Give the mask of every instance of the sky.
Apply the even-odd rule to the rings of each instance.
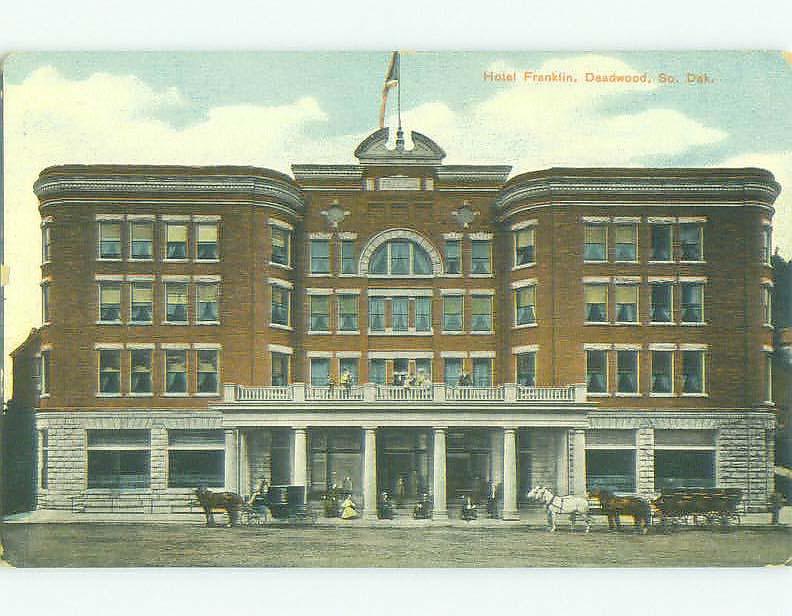
[[[46,53],[11,54],[4,62],[4,149],[5,261],[11,273],[6,291],[5,350],[13,350],[40,321],[40,220],[32,187],[39,172],[46,166],[71,163],[220,164],[256,165],[288,172],[292,163],[354,163],[354,147],[378,126],[379,103],[389,52]],[[734,52],[524,53],[512,52],[405,52],[401,58],[402,116],[406,129],[425,133],[446,149],[446,163],[511,164],[515,173],[555,166],[758,166],[770,170],[782,185],[774,225],[775,242],[784,256],[792,258],[792,188],[792,92],[792,56],[776,52]],[[567,73],[579,79],[574,83],[522,82],[523,71]],[[586,82],[586,74],[647,75],[646,83]],[[487,72],[516,73],[516,83],[483,79]],[[688,73],[709,76],[706,83],[687,83]],[[661,83],[660,73],[676,77],[676,83]],[[391,98],[387,123],[392,124],[396,112]]]

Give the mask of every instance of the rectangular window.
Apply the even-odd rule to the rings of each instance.
[[[432,328],[432,297],[417,297],[415,300],[415,328],[417,332],[429,332]]]
[[[769,226],[764,226],[762,232],[762,262],[767,265],[771,265],[772,249],[772,228]]]
[[[637,260],[636,239],[637,241],[637,226],[634,224],[619,224],[615,226],[615,261],[633,262]]]
[[[166,260],[187,260],[187,246],[188,226],[185,224],[172,224],[168,223],[166,226]]]
[[[171,323],[187,323],[188,319],[188,287],[187,283],[177,283],[166,283],[166,322]]]
[[[329,263],[329,241],[320,239],[318,240],[310,240],[310,272],[313,274],[328,274],[330,270]]]
[[[121,314],[120,310],[121,302],[121,284],[114,282],[103,282],[99,284],[99,297],[100,301],[99,312],[99,321],[107,323],[121,323]]]
[[[42,489],[48,489],[48,453],[49,449],[48,438],[48,430],[44,429],[39,431],[40,447],[41,453],[39,475],[39,487]]]
[[[460,240],[445,240],[446,274],[461,274],[461,244]]]
[[[472,295],[472,323],[471,325],[472,331],[483,332],[488,332],[492,331],[492,296],[482,296]]]
[[[619,493],[635,493],[635,449],[607,449],[591,448],[586,450],[586,482],[588,490],[603,489]]]
[[[113,349],[109,350],[99,350],[99,394],[120,394],[120,373],[121,353],[120,349]]]
[[[607,351],[603,350],[586,350],[586,380],[588,393],[607,393]]]
[[[183,394],[187,393],[187,351],[169,349],[165,351],[165,391],[169,394]]]
[[[410,252],[410,244],[405,241],[393,241],[390,245],[390,273],[394,275],[400,275],[409,274]]]
[[[150,430],[87,430],[87,488],[92,489],[104,489],[125,490],[150,488]]]
[[[688,394],[702,394],[705,392],[704,351],[694,350],[682,352],[683,393]]]
[[[703,228],[701,224],[697,223],[681,223],[680,229],[681,261],[703,261]]]
[[[761,288],[761,296],[763,319],[764,324],[768,325],[772,325],[773,321],[772,316],[772,288],[768,285],[763,285]]]
[[[290,363],[290,354],[274,352],[271,355],[272,366],[271,364],[271,380],[273,386],[283,386],[288,385],[289,381]]]
[[[342,274],[357,274],[357,261],[355,253],[355,240],[341,240],[341,257],[340,270]]]
[[[449,295],[443,297],[443,330],[446,332],[460,332],[463,328],[463,296],[459,295]]]
[[[526,325],[536,323],[535,306],[535,286],[527,286],[515,290],[515,307],[516,325]]]
[[[535,263],[535,252],[534,248],[535,236],[535,229],[531,226],[530,228],[522,229],[515,232],[515,250],[514,263],[516,267]]]
[[[290,326],[290,290],[281,286],[271,285],[271,323],[286,326]]]
[[[359,299],[358,295],[338,295],[338,307],[339,331],[358,331],[358,313]]]
[[[51,386],[51,374],[50,370],[51,366],[50,359],[50,351],[46,350],[41,352],[40,362],[41,360],[40,377],[40,395],[49,395]]]
[[[197,243],[196,254],[197,260],[202,261],[214,261],[219,259],[218,224],[214,223],[201,223],[196,226]]]
[[[47,225],[42,227],[42,262],[45,263],[50,260],[51,252],[51,227]]]
[[[703,323],[704,319],[703,310],[703,297],[704,285],[701,283],[695,283],[683,282],[681,285],[681,322],[686,323]]]
[[[444,359],[444,381],[446,385],[453,386],[458,386],[462,372],[462,366],[463,358],[452,358],[448,357]]]
[[[291,235],[289,230],[281,228],[277,226],[270,225],[271,233],[272,251],[271,258],[271,262],[288,267],[291,265],[290,259],[291,249],[290,251]]]
[[[617,392],[622,393],[638,393],[638,351],[634,350],[619,350],[617,353]]]
[[[651,224],[651,252],[650,261],[672,261],[672,226],[669,224]]]
[[[416,358],[415,363],[416,385],[429,385],[432,381],[432,360],[428,358]]]
[[[151,394],[153,390],[152,379],[152,349],[132,349],[130,352],[130,393],[135,394]]]
[[[529,387],[534,387],[536,384],[536,352],[527,352],[525,353],[520,353],[516,355],[517,383],[522,386]]]
[[[150,221],[141,221],[139,222],[131,222],[129,226],[130,232],[130,259],[137,260],[151,260],[153,257],[153,233],[154,223]]]
[[[148,324],[152,323],[153,317],[153,287],[151,283],[134,282],[130,284],[130,300],[131,304],[130,311],[130,322],[137,324]]]
[[[369,329],[373,332],[381,332],[385,331],[385,300],[381,297],[370,297],[368,309],[369,315]]]
[[[215,323],[219,322],[219,283],[199,283],[196,287],[196,292],[197,310],[196,321],[203,323]]]
[[[392,363],[393,371],[393,378],[392,385],[405,385],[409,372],[409,368],[410,360],[406,358],[395,358]]]
[[[384,359],[371,359],[369,362],[369,381],[376,384],[384,385],[386,382],[386,364]]]
[[[638,303],[639,285],[616,285],[615,290],[616,314],[616,321],[622,323],[635,323],[638,319]]]
[[[491,257],[491,242],[488,240],[472,240],[472,264],[471,273],[480,275],[491,274],[492,270]]]
[[[340,383],[345,386],[347,378],[350,385],[358,384],[359,380],[359,362],[358,358],[342,358],[339,360],[340,378]]]
[[[652,350],[651,353],[651,393],[668,394],[673,393],[673,351]]]
[[[409,301],[407,297],[394,297],[391,304],[392,320],[392,331],[397,332],[404,332],[408,330],[409,324]]]
[[[584,232],[584,261],[607,261],[607,226],[603,225],[585,225]]]
[[[329,296],[325,295],[309,295],[309,309],[310,315],[309,324],[309,330],[313,332],[324,332],[329,331]]]
[[[654,490],[671,490],[679,488],[710,488],[715,487],[715,451],[713,446],[705,449],[695,449],[695,446],[686,447],[676,446],[666,449],[660,444],[655,450],[654,479]],[[665,432],[659,430],[655,433]]]
[[[311,385],[316,386],[325,386],[329,384],[330,372],[330,358],[310,358],[310,373]]]
[[[48,283],[42,283],[41,287],[42,299],[42,323],[49,323],[50,319],[49,300],[49,292],[50,288]]]
[[[650,284],[651,294],[650,321],[654,323],[669,323],[673,321],[673,284],[670,282],[653,282]]]
[[[608,302],[608,286],[604,284],[584,284],[584,297],[586,312],[585,318],[586,322],[607,322],[607,318],[608,312],[607,308]]]
[[[197,351],[197,393],[202,394],[217,394],[219,391],[219,351],[215,349],[204,349]]]
[[[173,488],[192,488],[201,487],[220,488],[224,486],[225,478],[224,464],[225,442],[225,436],[223,430],[168,430],[168,487]]]
[[[109,259],[120,260],[122,255],[121,250],[121,222],[116,222],[104,221],[98,223],[99,233],[99,257],[102,259]]]
[[[473,372],[473,385],[477,387],[491,387],[493,382],[492,365],[493,363],[491,358],[473,358],[472,362]]]

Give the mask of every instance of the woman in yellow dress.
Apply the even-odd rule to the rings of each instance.
[[[341,518],[345,520],[354,519],[359,518],[359,513],[356,508],[356,505],[349,494],[342,503],[342,513]]]

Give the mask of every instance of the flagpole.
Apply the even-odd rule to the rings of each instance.
[[[401,117],[401,82],[402,84],[400,61],[400,53],[397,52],[398,71],[397,92],[397,111],[398,123],[396,145],[397,149],[402,150],[404,149],[404,141]]]

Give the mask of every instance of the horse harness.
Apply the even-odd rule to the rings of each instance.
[[[559,510],[552,512],[556,514],[560,514],[564,513],[563,506],[563,501],[566,499],[571,497],[571,495],[562,497],[557,495],[553,495],[550,501],[546,503],[546,507],[549,512],[553,506]],[[556,499],[560,499],[561,505],[554,504]]]

